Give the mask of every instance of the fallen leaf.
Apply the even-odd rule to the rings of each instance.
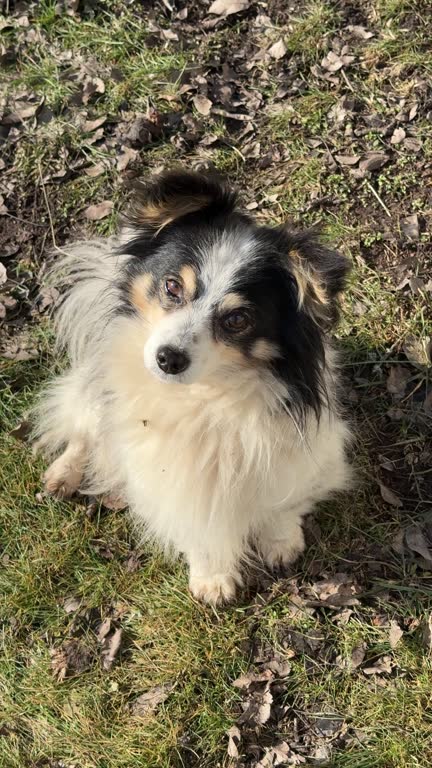
[[[42,313],[58,300],[60,294],[59,290],[52,286],[43,286],[40,290],[36,303],[38,312]]]
[[[84,104],[88,104],[93,95],[98,94],[105,94],[105,84],[101,78],[97,77],[92,78],[87,76],[84,81],[84,86],[83,91],[82,100]]]
[[[333,51],[329,51],[329,53],[323,58],[321,62],[321,66],[328,71],[333,73],[338,71],[345,66],[347,66],[354,61],[355,57],[350,55],[342,55],[340,56]]]
[[[395,395],[397,398],[401,398],[405,393],[407,384],[411,377],[411,372],[405,367],[398,364],[392,366],[386,383],[387,391],[391,394]]]
[[[258,673],[251,671],[242,675],[233,681],[232,685],[237,688],[242,689],[248,689],[253,683],[257,683],[266,682],[273,679],[273,673],[269,670],[265,670],[265,671]]]
[[[421,339],[410,335],[406,337],[406,338],[403,344],[403,351],[410,362],[421,369],[428,368],[431,364],[431,341],[429,337]]]
[[[107,647],[102,651],[102,665],[104,670],[109,671],[111,668],[120,650],[123,632],[122,628],[117,628],[114,632],[105,642]]]
[[[374,37],[374,33],[365,29],[365,27],[361,25],[347,25],[347,29],[355,38],[360,39],[366,40]]]
[[[106,171],[106,167],[104,163],[101,162],[94,165],[84,169],[84,173],[88,176],[92,178],[95,178],[101,175]]]
[[[31,422],[27,420],[24,420],[9,432],[10,436],[18,440],[25,442],[27,441],[32,431],[32,426]]]
[[[381,482],[379,482],[380,489],[381,495],[384,501],[394,507],[399,508],[403,507],[403,503],[401,500],[394,492]]]
[[[228,744],[227,750],[228,756],[234,758],[238,758],[239,756],[238,748],[241,738],[240,730],[237,726],[233,725],[227,732],[228,738],[229,739]]]
[[[167,700],[167,699],[174,688],[174,683],[166,683],[157,686],[140,695],[130,706],[131,714],[135,717],[143,717],[154,712],[160,704]]]
[[[0,264],[0,285],[2,285],[6,283],[7,279],[7,271],[5,266],[1,263]]]
[[[109,633],[111,629],[111,619],[108,617],[102,621],[98,628],[97,635],[99,642],[102,642],[106,637]]]
[[[423,646],[431,656],[432,654],[432,613],[426,616],[422,624],[422,632],[421,641]]]
[[[364,660],[366,653],[367,646],[364,642],[354,648],[351,654],[349,665],[350,669],[355,669],[361,665]]]
[[[413,241],[418,241],[419,237],[419,223],[417,214],[412,214],[402,219],[400,223],[402,233],[403,233],[408,240]]]
[[[282,38],[276,42],[268,49],[268,53],[273,59],[278,60],[284,57],[287,52],[287,48]]]
[[[138,150],[122,145],[120,154],[117,159],[117,170],[121,172],[125,170],[131,161],[133,161],[137,158],[138,154]]]
[[[364,674],[369,676],[373,675],[390,674],[393,667],[393,663],[390,656],[383,656],[373,665],[363,668]]]
[[[59,648],[54,648],[50,650],[52,673],[58,682],[63,682],[66,677],[76,674],[80,674],[90,668],[92,661],[92,653],[81,642],[75,639],[65,641]]]
[[[204,116],[209,116],[212,105],[212,101],[203,95],[198,93],[192,100],[194,105],[196,109],[200,114]]]
[[[403,636],[403,631],[395,620],[390,621],[389,638],[389,643],[391,648],[394,650]]]
[[[69,597],[64,600],[63,606],[64,610],[67,614],[75,612],[80,608],[81,604],[81,600],[75,597]]]
[[[113,211],[114,205],[112,201],[106,200],[98,204],[89,206],[84,212],[85,218],[92,221],[97,221],[107,217]]]
[[[345,166],[352,166],[356,165],[359,161],[360,160],[360,156],[356,155],[335,155],[335,158],[340,165]]]
[[[405,538],[406,544],[410,551],[420,555],[426,562],[432,564],[432,543],[427,540],[420,526],[418,525],[414,524],[405,530]]]
[[[207,13],[223,16],[227,16],[246,10],[250,4],[249,0],[215,0],[211,5]]]
[[[106,115],[100,117],[93,120],[89,120],[84,122],[83,129],[85,133],[90,133],[94,131],[105,123],[107,119]]]
[[[306,763],[306,758],[294,752],[290,747],[287,742],[283,741],[278,743],[274,746],[265,748],[265,754],[258,763],[254,763],[255,768],[273,768],[273,766],[289,765],[292,766],[298,765]]]
[[[405,138],[406,137],[406,133],[404,129],[400,127],[399,127],[394,130],[394,131],[392,136],[389,142],[393,145],[397,145],[401,143]]]
[[[388,160],[390,157],[383,152],[368,152],[363,155],[359,165],[360,169],[364,171],[372,171],[377,170],[383,166]]]

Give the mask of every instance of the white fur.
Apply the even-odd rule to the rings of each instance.
[[[111,315],[118,302],[117,286],[120,265],[126,258],[114,254],[115,241],[95,242],[77,244],[56,269],[56,280],[61,272],[73,285],[59,312],[56,325],[61,344],[69,350],[71,368],[45,391],[38,411],[37,444],[52,457],[63,451],[48,471],[47,488],[70,493],[77,487],[123,496],[146,535],[155,537],[165,547],[184,554],[190,566],[190,589],[196,597],[211,602],[233,598],[237,584],[241,583],[240,564],[254,546],[271,567],[292,561],[304,548],[301,520],[316,502],[348,484],[349,472],[343,453],[349,430],[335,411],[325,409],[318,424],[311,414],[302,431],[281,408],[285,388],[262,366],[235,365],[202,367],[187,383],[160,381],[152,370],[152,359],[144,365],[144,354],[155,355],[152,334],[162,334],[163,328],[152,329],[144,319]],[[199,348],[210,347],[202,307]],[[335,374],[332,354],[328,351],[328,382]],[[214,275],[207,278],[221,296],[224,288]],[[192,321],[185,308],[185,329]]]

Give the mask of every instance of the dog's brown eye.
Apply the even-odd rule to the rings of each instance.
[[[240,332],[245,330],[250,327],[251,323],[251,319],[248,313],[242,310],[234,310],[222,318],[222,323],[225,329],[231,332]]]
[[[165,283],[165,290],[167,295],[172,298],[178,301],[182,300],[183,294],[183,290],[181,285],[176,280],[172,279],[168,279]]]

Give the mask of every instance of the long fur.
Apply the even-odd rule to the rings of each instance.
[[[199,597],[213,602],[233,597],[235,585],[241,581],[239,563],[255,544],[270,565],[292,559],[303,547],[301,517],[332,492],[347,487],[350,474],[343,452],[350,432],[336,410],[335,399],[336,361],[330,343],[326,338],[323,380],[326,393],[319,419],[311,408],[305,423],[299,424],[290,412],[286,388],[270,367],[259,368],[229,362],[207,378],[190,383],[162,384],[143,364],[142,346],[155,330],[141,315],[120,313],[125,270],[131,255],[123,248],[125,233],[118,238],[77,243],[56,263],[50,279],[66,288],[56,319],[57,344],[69,354],[70,368],[46,388],[37,410],[35,435],[39,448],[51,458],[61,455],[51,467],[52,490],[67,487],[69,473],[76,472],[80,489],[121,496],[128,502],[134,519],[142,525],[146,536],[153,536],[168,549],[185,554],[191,569],[191,590]]]

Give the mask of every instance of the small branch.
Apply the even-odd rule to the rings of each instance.
[[[383,209],[386,213],[388,217],[392,217],[390,212],[389,210],[381,198],[373,187],[367,179],[365,179],[364,182],[369,189],[375,197]]]

